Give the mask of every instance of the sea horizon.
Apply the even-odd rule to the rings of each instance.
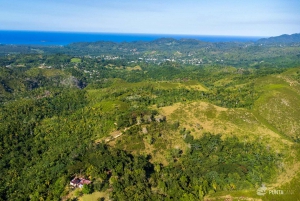
[[[201,41],[210,42],[254,42],[262,38],[266,38],[266,36],[233,36],[211,35],[199,35],[177,34],[157,34],[135,33],[115,33],[93,32],[74,32],[52,31],[39,31],[17,30],[0,30],[0,44],[11,45],[43,45],[48,46],[55,45],[59,45],[63,46],[78,42],[95,42],[100,41],[123,42],[146,41],[151,41],[162,38],[186,39],[196,39]]]

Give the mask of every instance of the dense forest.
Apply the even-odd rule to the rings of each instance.
[[[89,195],[95,200],[239,200],[245,199],[280,200],[296,200],[300,195],[299,179],[300,175],[300,57],[299,34],[284,36],[244,43],[211,43],[187,39],[161,39],[150,42],[115,43],[109,42],[77,43],[62,47],[54,46],[28,46],[0,45],[0,144],[0,200],[84,200]],[[284,189],[285,194],[280,196],[269,192],[263,196],[258,195],[256,190],[264,184],[269,190]],[[91,184],[85,185],[81,188],[73,188],[69,182],[75,177],[80,177],[90,180]]]

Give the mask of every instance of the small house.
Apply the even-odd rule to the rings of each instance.
[[[91,181],[83,178],[81,178],[76,177],[70,181],[70,185],[76,188],[77,187],[82,188],[84,184],[88,185],[92,182]]]

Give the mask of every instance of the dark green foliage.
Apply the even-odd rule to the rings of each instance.
[[[46,160],[42,158],[43,154],[47,155],[47,151],[52,143],[58,143],[57,145],[62,143],[61,138],[57,137],[55,142],[47,141],[46,138],[50,139],[53,137],[48,135],[52,135],[49,131],[54,129],[47,128],[46,130],[41,129],[42,120],[56,116],[61,120],[68,115],[72,115],[75,111],[85,106],[86,102],[84,95],[84,91],[69,90],[56,94],[52,94],[52,97],[46,97],[38,99],[23,99],[6,104],[1,113],[1,120],[0,124],[1,132],[1,161],[3,165],[1,180],[7,183],[12,183],[16,186],[11,186],[4,196],[7,200],[21,198],[29,198],[29,192],[33,192],[34,188],[37,194],[31,196],[43,196],[39,193],[46,195],[41,189],[50,188],[51,196],[59,197],[68,179],[63,173],[66,161],[57,162],[58,158],[66,160],[62,158],[67,153],[61,152],[59,157],[55,152],[52,156],[48,155]],[[59,128],[64,125],[59,125],[59,121],[54,121],[53,126]],[[57,146],[57,151],[63,150]],[[27,180],[33,182],[28,182],[24,185]],[[54,186],[49,186],[52,182]],[[26,188],[27,193],[23,192]],[[64,136],[64,133],[59,134]]]
[[[82,189],[82,193],[85,194],[89,194],[93,191],[92,190],[90,186],[92,185],[88,185],[84,184]]]

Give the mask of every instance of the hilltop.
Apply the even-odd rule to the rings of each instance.
[[[286,34],[279,36],[267,38],[264,38],[257,41],[257,43],[264,44],[274,44],[287,45],[300,43],[300,33],[295,33],[290,35]]]

